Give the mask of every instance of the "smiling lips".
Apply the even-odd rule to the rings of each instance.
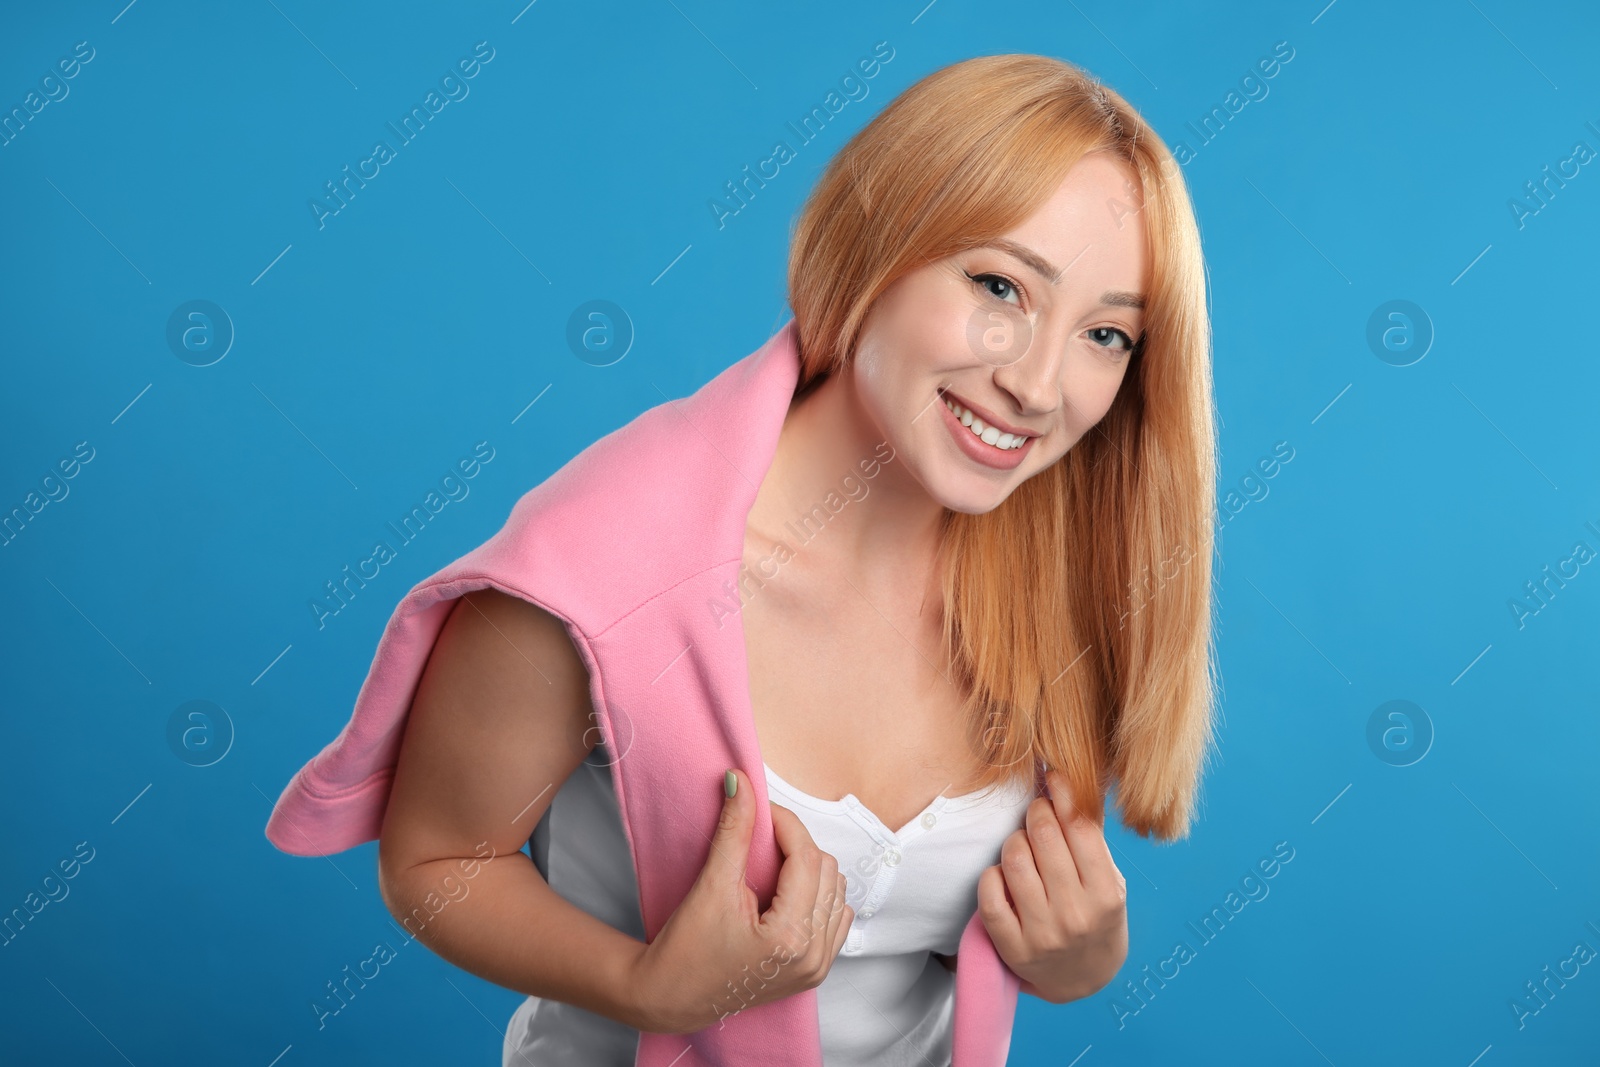
[[[947,392],[942,395],[946,423],[958,444],[966,454],[981,464],[1003,470],[1013,469],[1020,464],[1035,437],[1006,431],[987,423],[966,406],[953,398],[953,394]]]

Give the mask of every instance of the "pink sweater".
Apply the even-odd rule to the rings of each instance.
[[[336,738],[295,774],[276,803],[265,832],[276,848],[295,855],[320,857],[378,838],[407,713],[431,650],[456,597],[487,586],[523,598],[562,619],[590,674],[592,703],[614,760],[610,768],[640,892],[640,909],[648,939],[654,939],[703,867],[723,800],[723,772],[738,766],[755,790],[756,821],[746,876],[764,911],[774,895],[780,863],[750,701],[743,627],[730,611],[729,587],[739,579],[747,517],[771,460],[800,372],[793,320],[755,351],[724,370],[688,398],[659,405],[597,441],[519,499],[499,533],[409,590],[387,623],[349,721]],[[730,985],[722,1021],[690,1035],[641,1034],[636,1067],[735,1067],[755,1063],[822,1067],[817,1001],[814,989],[744,1010]],[[998,956],[975,910],[961,936],[954,986],[953,1067],[1001,1067],[1007,1058],[1020,980]],[[762,977],[751,971],[738,984],[758,989]]]

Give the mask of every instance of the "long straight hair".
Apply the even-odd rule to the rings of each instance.
[[[787,273],[802,365],[796,395],[850,365],[860,327],[873,301],[903,274],[1012,230],[1036,210],[1086,152],[1104,151],[1127,163],[1139,180],[1127,210],[1142,212],[1150,247],[1145,331],[1110,410],[1059,461],[1021,484],[996,509],[977,515],[945,510],[939,546],[945,654],[963,694],[972,743],[983,759],[980,788],[1050,768],[1064,774],[1077,809],[1098,813],[1113,782],[1122,823],[1166,842],[1187,835],[1195,814],[1199,778],[1213,739],[1212,559],[1214,537],[1216,450],[1204,268],[1197,225],[1185,183],[1169,149],[1125,100],[1071,64],[1051,57],[1015,53],[974,58],[939,69],[905,90],[833,156],[795,222]]]

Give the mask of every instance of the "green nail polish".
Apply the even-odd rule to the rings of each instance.
[[[731,798],[735,796],[737,788],[737,779],[732,769],[725,771],[724,787],[726,797]]]

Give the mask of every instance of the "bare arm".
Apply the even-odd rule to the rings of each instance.
[[[530,995],[564,1001],[639,1029],[653,1029],[648,1008],[633,1001],[631,976],[647,945],[586,914],[553,891],[521,849],[558,790],[600,737],[590,703],[587,672],[560,619],[518,598],[487,589],[463,596],[451,613],[430,656],[407,722],[379,845],[379,884],[384,903],[408,931],[444,959],[491,982]]]

